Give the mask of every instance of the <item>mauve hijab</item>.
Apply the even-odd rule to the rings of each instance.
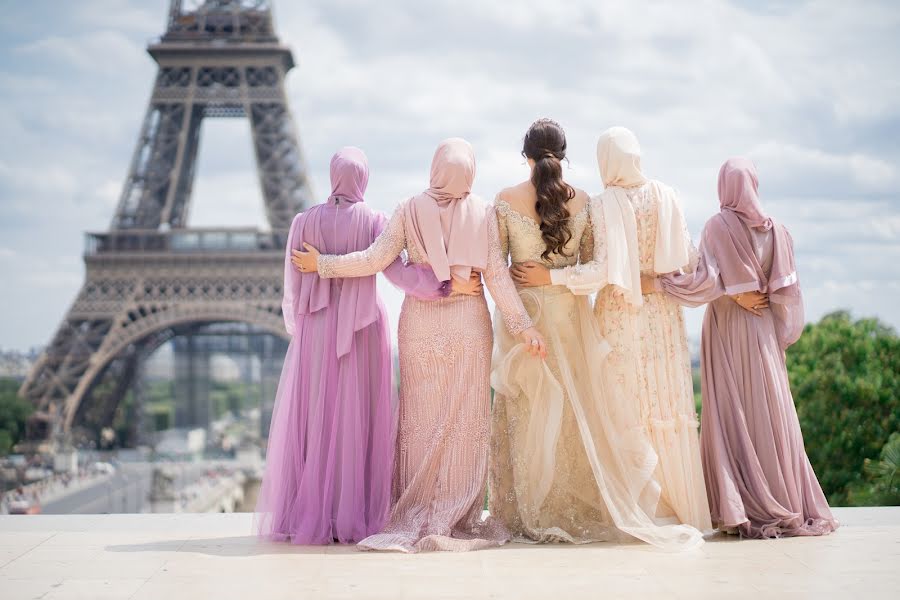
[[[479,198],[470,195],[476,171],[474,152],[470,144],[461,138],[450,138],[441,142],[435,152],[431,167],[429,188],[410,199],[406,216],[407,235],[425,257],[439,281],[449,281],[451,276],[463,281],[467,280],[473,268],[481,271],[486,267],[488,251],[487,228],[487,207]]]
[[[375,276],[357,277],[340,280],[320,278],[316,272],[302,274],[291,264],[291,249],[302,249],[305,242],[321,250],[343,253],[366,249],[377,233],[374,229],[380,217],[362,202],[369,175],[367,158],[361,149],[347,146],[336,152],[331,161],[331,173],[332,193],[327,203],[314,206],[294,218],[288,237],[284,269],[283,312],[288,333],[293,335],[296,319],[328,307],[332,300],[331,288],[333,284],[340,284],[336,338],[337,356],[343,356],[351,350],[354,333],[373,323],[378,317],[378,307]],[[333,202],[336,197],[347,202]]]
[[[780,298],[772,298],[771,294],[798,283],[791,240],[786,230],[765,214],[760,203],[758,191],[758,179],[755,165],[748,158],[738,157],[729,159],[721,167],[718,178],[720,212],[707,223],[706,238],[713,247],[712,251],[719,268],[727,294],[736,294],[756,290],[770,294],[770,299],[777,302]],[[748,228],[772,232],[774,244],[772,266],[767,277],[756,254]]]
[[[787,229],[766,215],[759,201],[757,172],[752,162],[745,158],[731,158],[720,169],[718,180],[720,212],[709,219],[704,229],[700,246],[700,260],[695,272],[682,275],[664,277],[660,283],[664,290],[695,305],[694,300],[708,302],[723,294],[732,295],[753,291],[759,291],[768,295],[775,322],[775,331],[782,349],[799,339],[805,320],[800,287],[796,269],[792,241]],[[772,261],[768,273],[762,266],[759,251],[754,242],[753,229],[762,232],[771,231]]]
[[[364,200],[363,196],[367,187],[369,172],[367,158],[363,151],[356,147],[349,146],[343,148],[333,155],[330,164],[330,175],[332,190],[328,200],[333,201],[340,199],[352,202],[360,202]]]

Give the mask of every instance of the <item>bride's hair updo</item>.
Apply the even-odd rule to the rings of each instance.
[[[529,128],[524,139],[522,155],[535,161],[531,179],[537,193],[536,211],[541,220],[540,228],[546,248],[541,257],[546,259],[553,253],[565,255],[565,246],[572,238],[572,232],[570,228],[570,214],[566,205],[568,201],[575,197],[575,190],[563,180],[561,162],[566,156],[567,145],[564,131],[559,124],[552,120],[544,118],[536,121]]]

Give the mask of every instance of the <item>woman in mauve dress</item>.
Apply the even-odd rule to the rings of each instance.
[[[392,390],[389,329],[385,310],[376,294],[374,277],[328,280],[296,271],[290,263],[291,251],[308,242],[331,252],[346,252],[366,248],[385,227],[387,219],[362,202],[368,179],[367,160],[361,149],[347,147],[335,154],[331,162],[332,193],[326,202],[296,216],[290,228],[285,261],[283,311],[286,328],[291,337],[277,393],[268,442],[266,469],[256,509],[256,529],[263,538],[303,544],[354,543],[381,529],[389,512],[391,469],[396,418]],[[395,285],[426,298],[438,299],[440,284],[429,269],[404,264],[399,259],[385,272]]]
[[[785,365],[785,349],[799,338],[804,324],[803,304],[794,259],[792,240],[786,228],[766,215],[759,202],[757,171],[748,158],[730,158],[719,171],[718,188],[721,211],[707,222],[701,240],[699,265],[694,273],[664,276],[643,286],[648,289],[660,290],[688,307],[708,303],[703,325],[701,353],[702,387],[701,443],[703,464],[713,523],[726,531],[753,538],[828,534],[838,527],[806,454]],[[768,295],[768,300],[755,305],[754,314],[741,308],[726,295],[752,295],[757,292]]]
[[[406,295],[399,322],[400,398],[392,513],[383,532],[360,541],[360,549],[412,552],[431,550],[466,551],[504,543],[510,538],[503,525],[492,519],[481,519],[487,480],[490,431],[490,371],[492,344],[491,320],[484,296],[453,295],[432,302]],[[317,272],[322,278],[366,276],[382,270],[406,249],[410,262],[429,265],[439,281],[467,281],[472,271],[481,272],[510,332],[524,341],[529,352],[544,353],[543,339],[533,327],[500,256],[496,216],[490,207],[470,193],[475,173],[475,156],[469,143],[456,137],[443,141],[434,153],[429,188],[399,205],[383,234],[367,249],[342,256],[319,254],[313,246],[295,254],[299,268]]]

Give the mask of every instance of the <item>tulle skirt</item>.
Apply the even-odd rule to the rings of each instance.
[[[335,338],[337,311],[328,308],[298,319],[296,333],[288,348],[277,393],[268,442],[266,467],[256,511],[256,529],[263,538],[302,544],[354,543],[381,529],[388,515],[394,440],[395,408],[391,378],[390,341],[387,319],[383,307],[379,305],[380,317],[374,324],[356,332],[350,352],[342,357],[336,356]]]

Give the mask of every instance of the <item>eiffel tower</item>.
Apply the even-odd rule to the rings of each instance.
[[[158,65],[156,80],[115,215],[107,232],[86,234],[86,280],[51,341],[20,388],[20,394],[34,403],[37,417],[30,425],[30,439],[68,439],[75,423],[88,420],[95,426],[109,426],[122,399],[134,383],[142,360],[168,340],[213,323],[236,323],[286,338],[281,316],[282,252],[291,220],[309,201],[311,191],[284,88],[285,74],[295,65],[291,50],[278,41],[269,0],[171,0],[166,33],[147,50]],[[187,225],[202,119],[216,118],[249,118],[266,215],[272,231],[249,229],[192,229]]]

